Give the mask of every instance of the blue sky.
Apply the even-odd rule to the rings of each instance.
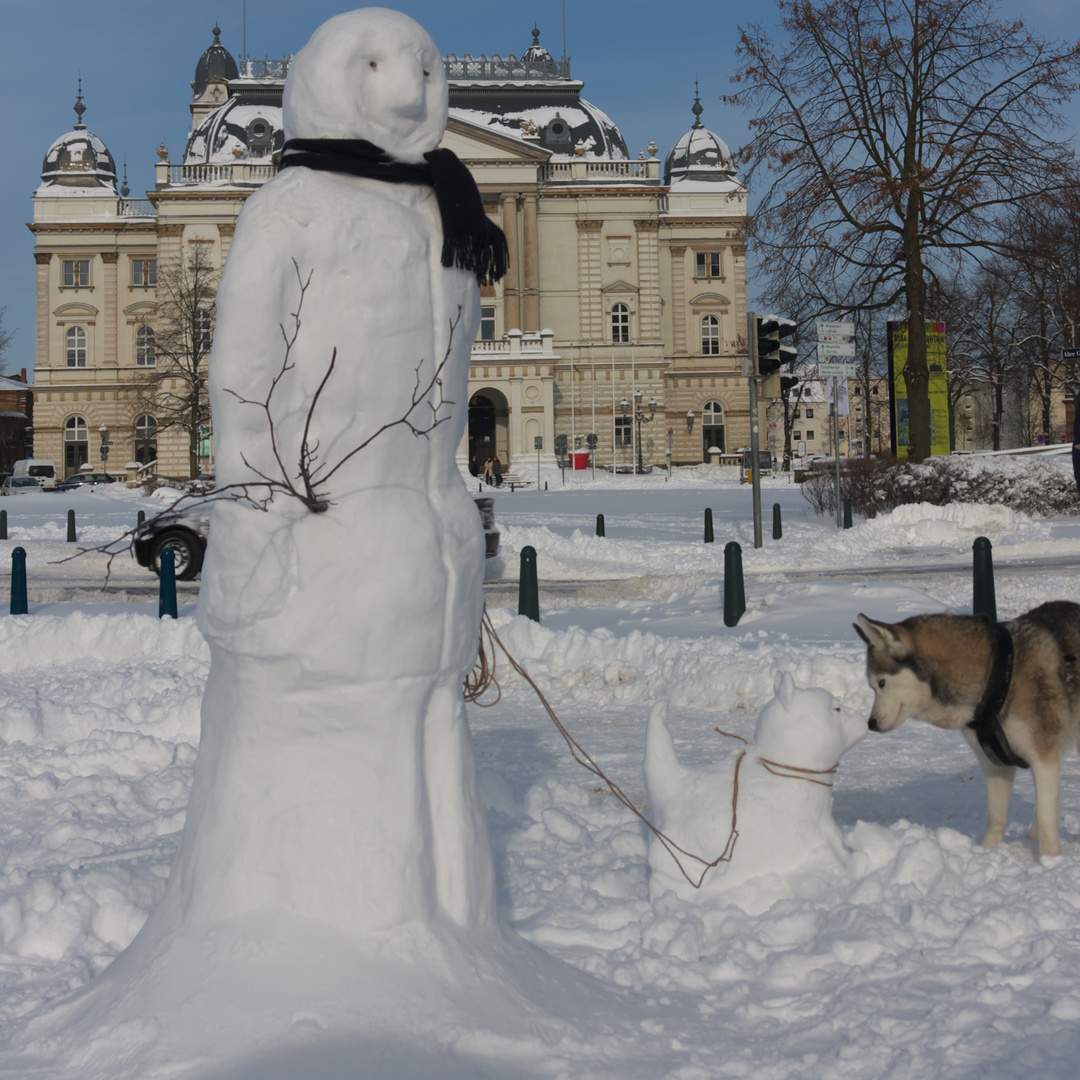
[[[0,0],[0,24],[7,47],[0,71],[4,153],[0,157],[0,306],[7,306],[4,328],[17,334],[3,364],[4,372],[33,367],[34,270],[30,196],[39,182],[42,157],[52,141],[75,123],[73,106],[81,73],[88,128],[106,143],[119,165],[126,159],[133,198],[152,187],[156,147],[164,140],[175,162],[182,155],[188,128],[191,79],[199,56],[211,42],[215,20],[221,25],[223,45],[239,56],[244,32],[244,0],[91,0]],[[700,82],[704,122],[734,149],[747,139],[746,117],[718,100],[730,87],[740,23],[779,24],[772,0],[673,0],[665,5],[643,0],[566,0],[566,45],[574,77],[585,81],[583,96],[605,111],[619,126],[634,156],[654,139],[664,154],[690,125],[695,79]],[[540,26],[542,42],[556,58],[563,52],[563,5],[561,0],[468,0],[404,0],[395,5],[424,24],[444,53],[521,53],[531,42],[532,24]],[[323,20],[349,7],[340,0],[246,0],[246,44],[250,56],[278,58],[298,50]],[[1080,39],[1080,5],[1074,0],[1004,0],[1002,15],[1023,18],[1039,36]],[[1080,123],[1080,95],[1069,111]]]

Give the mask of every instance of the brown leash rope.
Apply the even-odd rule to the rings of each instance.
[[[732,824],[724,849],[718,857],[710,861],[685,850],[653,825],[637,808],[617,783],[610,779],[567,730],[536,683],[505,647],[492,625],[485,606],[483,614],[477,665],[464,682],[465,700],[482,707],[491,707],[501,699],[501,688],[496,678],[495,645],[502,652],[512,667],[533,689],[548,715],[568,746],[574,760],[605,783],[615,798],[640,820],[672,857],[684,877],[695,889],[700,888],[708,871],[720,864],[731,860],[739,834],[737,828],[737,814],[740,770],[747,751],[741,751],[735,763],[732,797]],[[759,759],[769,772],[786,778],[800,779],[830,787],[831,783],[806,776],[776,772],[771,766],[797,773],[834,773],[838,768],[838,763],[828,770],[808,770]],[[701,866],[701,873],[695,879],[682,862],[680,855]],[[492,701],[483,702],[479,700],[493,686],[498,694]],[[718,733],[747,742],[743,737],[716,729]]]

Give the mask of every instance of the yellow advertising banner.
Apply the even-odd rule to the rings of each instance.
[[[947,372],[946,357],[946,327],[944,322],[926,322],[926,329],[931,425],[931,455],[948,455],[950,451]],[[903,371],[907,361],[908,341],[908,327],[906,322],[888,322],[889,352],[894,441],[894,451],[898,457],[907,457],[910,442],[908,401]]]

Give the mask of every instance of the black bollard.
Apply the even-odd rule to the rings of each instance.
[[[704,543],[714,543],[713,515],[710,508],[706,508],[704,512]]]
[[[483,484],[481,481],[478,485],[478,493],[482,493],[483,489]]]
[[[177,600],[175,570],[175,554],[172,548],[168,547],[161,551],[159,558],[159,618],[170,617],[177,620]]]
[[[511,481],[510,488],[511,493],[514,493],[516,489],[515,484]]]
[[[852,510],[850,498],[845,498],[843,505],[843,528],[848,529],[852,528]]]
[[[782,539],[781,508],[779,503],[773,504],[773,513],[772,536],[774,540]]]
[[[69,509],[67,516],[67,542],[72,543],[76,542],[76,533],[75,514],[74,510]]]
[[[992,623],[997,621],[995,588],[993,574],[992,547],[990,540],[985,537],[977,537],[973,544],[973,614],[986,616]]]
[[[598,537],[604,537],[606,536],[604,515],[602,513],[597,515],[596,522],[596,531],[595,535]]]
[[[746,608],[745,595],[740,545],[733,540],[725,546],[724,601],[724,625],[730,627],[737,625]]]
[[[26,564],[26,553],[23,547],[16,547],[12,552],[12,568],[10,605],[9,610],[12,615],[28,614]]]
[[[0,540],[8,540],[7,510],[0,510]]]
[[[537,570],[537,552],[532,546],[525,546],[520,554],[519,595],[518,614],[526,616],[536,622],[540,622]]]
[[[137,516],[137,527],[141,527],[145,521],[145,510],[139,510]]]
[[[547,492],[548,490],[548,483],[546,480],[544,483],[544,491]]]

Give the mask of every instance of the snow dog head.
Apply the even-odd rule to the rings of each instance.
[[[654,707],[650,716],[646,747],[645,774],[654,824],[678,846],[710,862],[722,853],[731,834],[734,805],[738,835],[730,859],[709,870],[697,890],[683,875],[671,855],[654,836],[650,841],[651,895],[655,901],[669,891],[690,902],[707,904],[718,897],[758,914],[778,899],[800,894],[810,875],[839,870],[847,853],[832,814],[832,769],[846,752],[867,733],[863,719],[822,688],[797,688],[789,674],[780,674],[775,681],[775,697],[760,713],[753,741],[744,747],[734,741],[732,750],[716,767],[690,768],[679,763],[662,704]],[[698,878],[703,865],[680,855],[691,877]],[[738,773],[738,796],[734,801],[736,765],[745,750]]]
[[[437,148],[445,128],[448,111],[447,81],[440,52],[427,32],[410,17],[389,9],[372,7],[339,14],[320,26],[290,64],[284,91],[283,116],[286,138],[367,140],[399,160],[419,162],[424,153]]]

